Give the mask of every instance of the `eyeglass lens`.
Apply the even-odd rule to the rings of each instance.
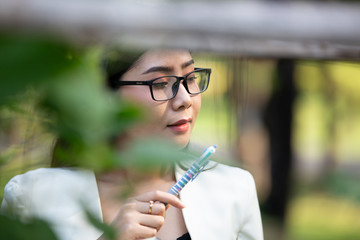
[[[177,93],[179,86],[180,82],[178,82],[176,77],[167,76],[167,77],[159,78],[152,83],[152,91],[154,99],[159,100],[165,100],[173,98]],[[185,80],[190,94],[197,94],[203,92],[207,88],[209,80],[209,76],[208,72],[204,71],[196,71],[187,76]]]

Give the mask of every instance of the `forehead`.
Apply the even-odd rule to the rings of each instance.
[[[185,50],[149,50],[142,55],[138,61],[136,65],[140,68],[144,70],[156,66],[162,66],[175,67],[180,66],[184,63],[187,62],[192,59],[192,57],[189,51]]]

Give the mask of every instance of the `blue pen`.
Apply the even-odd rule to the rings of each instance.
[[[180,192],[186,185],[190,180],[193,181],[202,170],[208,163],[209,162],[208,157],[216,151],[216,144],[212,146],[208,147],[203,153],[198,160],[193,163],[187,171],[181,178],[168,192],[174,195],[179,195]]]

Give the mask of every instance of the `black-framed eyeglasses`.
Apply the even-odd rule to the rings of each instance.
[[[164,76],[156,78],[151,80],[143,81],[125,81],[119,80],[117,83],[118,86],[131,85],[147,85],[149,86],[152,98],[156,101],[166,101],[174,98],[178,92],[181,81],[182,81],[185,88],[190,95],[196,95],[201,93],[205,91],[208,87],[210,78],[211,70],[210,68],[195,68],[195,70],[187,74],[182,77],[176,76]]]

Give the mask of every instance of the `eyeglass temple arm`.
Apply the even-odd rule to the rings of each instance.
[[[128,85],[151,85],[151,83],[147,81],[119,81],[118,84],[119,86]]]

